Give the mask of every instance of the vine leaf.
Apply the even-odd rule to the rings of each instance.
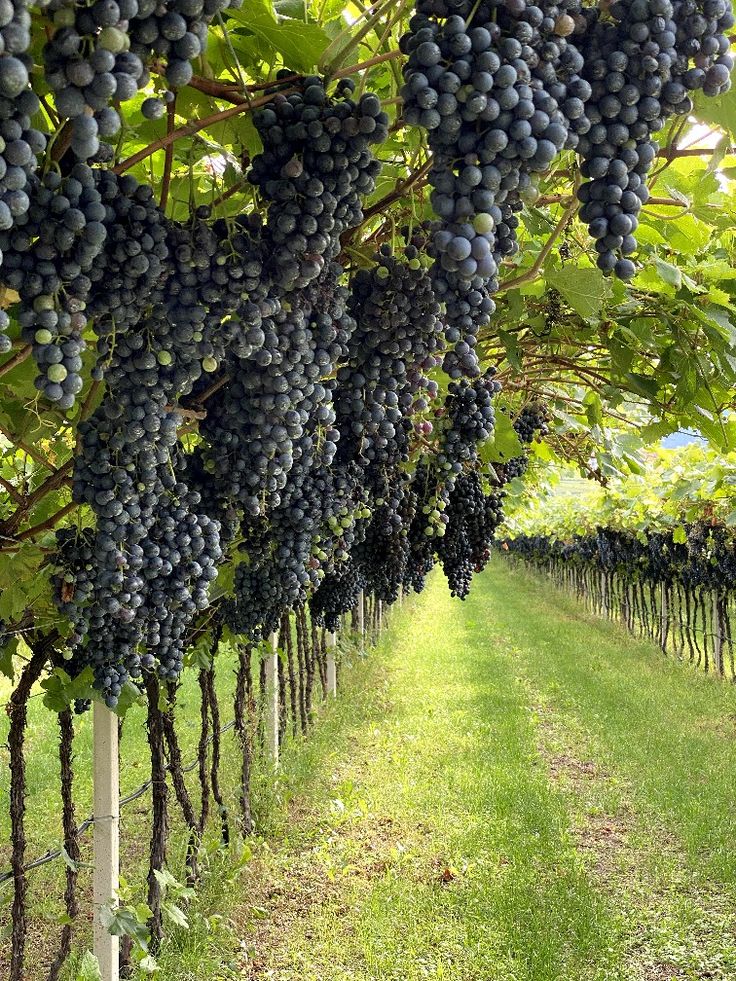
[[[582,318],[597,318],[604,302],[611,296],[611,285],[602,272],[594,268],[579,268],[568,267],[547,270],[546,275],[547,285],[557,290]]]
[[[657,257],[655,257],[655,264],[657,271],[662,280],[669,285],[677,289],[682,285],[682,274],[680,269],[676,266]]]
[[[285,64],[289,67],[306,73],[313,69],[330,43],[328,36],[318,25],[288,19],[277,21],[272,12],[262,3],[251,3],[246,10],[229,10],[229,16],[245,27],[253,34],[265,42],[274,50],[282,55]]]
[[[75,981],[102,981],[102,976],[98,960],[90,951],[86,951],[83,956],[76,969],[75,977]]]
[[[14,679],[14,664],[13,660],[15,652],[15,644],[11,641],[0,649],[0,673],[6,677],[12,682]]]
[[[695,100],[695,110],[694,114],[701,122],[715,124],[736,138],[736,92],[731,88],[727,93],[717,97],[704,97],[700,92]]]
[[[523,449],[516,432],[510,419],[505,413],[500,412],[496,414],[494,433],[480,448],[479,457],[483,463],[489,463],[500,462],[517,457],[523,453]]]

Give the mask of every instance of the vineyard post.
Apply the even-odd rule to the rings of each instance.
[[[364,591],[360,590],[357,603],[357,620],[361,651],[364,650],[365,643],[365,621],[364,623],[365,612]]]
[[[382,620],[383,618],[383,606],[382,602],[379,598],[377,601],[376,599],[377,619],[377,633],[379,636],[383,626]]]
[[[93,784],[94,806],[93,844],[94,856],[93,891],[94,923],[94,953],[98,961],[102,981],[119,981],[119,938],[110,933],[104,921],[106,909],[111,908],[116,899],[119,886],[119,782],[118,717],[101,702],[95,700],[93,712]]]
[[[278,765],[279,755],[279,695],[278,672],[278,650],[279,634],[275,630],[269,637],[270,652],[266,659],[266,716],[265,720],[266,736],[266,752],[274,765]]]
[[[719,675],[724,675],[723,652],[723,623],[722,619],[720,598],[718,593],[714,591],[713,596],[712,614],[713,630],[713,657],[715,669]]]
[[[327,695],[335,698],[337,694],[337,668],[335,654],[337,639],[336,633],[332,631],[327,631],[325,640],[326,642],[326,661]]]
[[[660,645],[663,651],[666,652],[667,634],[668,602],[666,586],[663,581],[660,586]]]

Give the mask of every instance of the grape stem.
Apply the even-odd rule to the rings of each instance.
[[[0,377],[6,374],[25,361],[31,353],[32,349],[32,345],[28,344],[22,347],[11,356],[0,368]]]
[[[555,243],[577,212],[579,205],[578,201],[573,201],[566,209],[532,265],[527,271],[501,285],[500,292],[515,288],[535,279],[540,272]]]
[[[168,143],[165,149],[165,156],[160,199],[160,209],[165,212],[166,207],[168,200],[173,160],[174,149],[173,142]],[[175,129],[176,97],[171,102],[167,104],[167,135],[171,135]]]
[[[115,173],[122,174],[154,153],[181,139],[192,135],[205,129],[209,126],[224,121],[241,113],[248,112],[266,105],[273,100],[274,95],[268,94],[248,103],[245,99],[240,103],[199,120],[194,120],[158,139],[121,162],[114,169]],[[346,77],[360,71],[365,70],[381,63],[403,57],[401,51],[391,51],[338,71],[333,74],[333,78]],[[294,93],[299,89],[295,86],[282,90],[279,94],[288,95]]]
[[[0,476],[0,486],[5,489],[9,496],[19,504],[23,504],[24,500],[23,496],[14,486],[11,482]]]

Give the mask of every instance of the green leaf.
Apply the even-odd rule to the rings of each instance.
[[[557,290],[580,316],[586,319],[599,317],[603,303],[611,296],[611,287],[609,281],[600,270],[593,268],[585,268],[563,267],[565,268],[547,270],[545,274],[547,285]]]
[[[720,139],[706,168],[706,173],[711,174],[716,171],[726,155],[729,149],[731,141],[727,135]]]
[[[506,413],[499,411],[496,415],[494,433],[480,448],[479,455],[482,462],[486,464],[505,461],[520,456],[523,452],[523,447],[513,427],[512,421]]]
[[[140,920],[135,910],[125,906],[121,906],[113,910],[108,908],[101,911],[101,922],[112,936],[130,936],[136,943],[141,950],[147,953],[150,936],[146,923]]]
[[[123,686],[116,706],[114,710],[116,715],[123,717],[131,706],[140,702],[142,695],[141,689],[129,679]]]
[[[664,282],[678,289],[682,284],[682,272],[678,267],[657,257],[655,260],[655,266],[660,277]]]
[[[57,667],[42,681],[40,686],[44,693],[43,703],[49,710],[59,713],[70,707],[76,699],[85,700],[92,698],[96,692],[93,687],[94,675],[92,668],[88,666],[73,679],[61,668]]]
[[[286,66],[303,73],[308,73],[314,69],[330,42],[326,33],[317,25],[287,19],[278,21],[270,10],[262,3],[257,0],[252,0],[239,10],[229,9],[230,17],[247,28],[250,32],[263,40],[281,55]]]
[[[640,432],[644,444],[657,442],[674,431],[677,428],[671,422],[659,421],[643,426]]]
[[[21,617],[28,605],[28,597],[27,588],[28,584],[17,579],[16,581],[6,588],[5,588],[0,596],[0,619],[10,623],[14,623]]]
[[[685,544],[687,541],[687,534],[686,530],[683,525],[678,525],[673,532],[673,542],[677,544]]]
[[[77,966],[75,974],[75,981],[102,981],[102,976],[98,960],[90,951],[86,951]]]
[[[603,410],[600,397],[595,391],[589,391],[585,396],[583,400],[583,404],[586,410],[586,414],[588,421],[591,426],[602,425],[603,421]]]
[[[628,384],[633,391],[648,398],[653,400],[657,397],[659,390],[659,385],[655,379],[634,372],[630,372],[625,376]]]
[[[717,125],[731,135],[736,137],[736,91],[732,88],[726,93],[717,97],[706,97],[700,92],[695,99],[695,107],[694,114],[700,121]]]
[[[12,682],[14,679],[14,666],[13,659],[15,651],[12,641],[0,648],[0,673],[6,677]]]
[[[189,929],[189,922],[183,911],[176,905],[172,903],[163,903],[163,910],[165,913],[175,926],[181,929]]]
[[[274,10],[280,17],[292,18],[306,22],[305,14],[306,6],[304,0],[274,0]]]

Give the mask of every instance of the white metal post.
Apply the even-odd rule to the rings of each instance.
[[[118,744],[118,717],[102,703],[95,701],[93,711],[93,812],[94,816],[93,837],[94,860],[93,891],[94,920],[93,924],[94,952],[99,964],[102,981],[119,981],[119,937],[111,935],[103,921],[103,910],[112,906],[116,899],[119,886],[119,765]]]
[[[357,609],[357,620],[360,643],[360,649],[363,650],[365,645],[365,620],[364,618],[365,612],[364,593],[362,589],[358,594]]]
[[[337,669],[335,656],[335,652],[337,640],[336,633],[328,631],[325,638],[326,654],[326,669],[327,691],[328,696],[336,697],[337,693]]]
[[[663,581],[660,586],[660,647],[666,652],[669,613],[668,608],[668,599],[666,586]]]
[[[266,710],[265,727],[266,751],[274,765],[278,765],[279,755],[279,698],[278,675],[278,647],[279,637],[278,632],[273,632],[270,636],[270,645],[271,651],[266,660]]]
[[[713,659],[716,670],[720,675],[724,675],[723,654],[723,627],[718,593],[713,593],[712,615],[713,629]]]
[[[380,635],[383,625],[383,605],[381,599],[376,600],[377,610],[377,630]]]

